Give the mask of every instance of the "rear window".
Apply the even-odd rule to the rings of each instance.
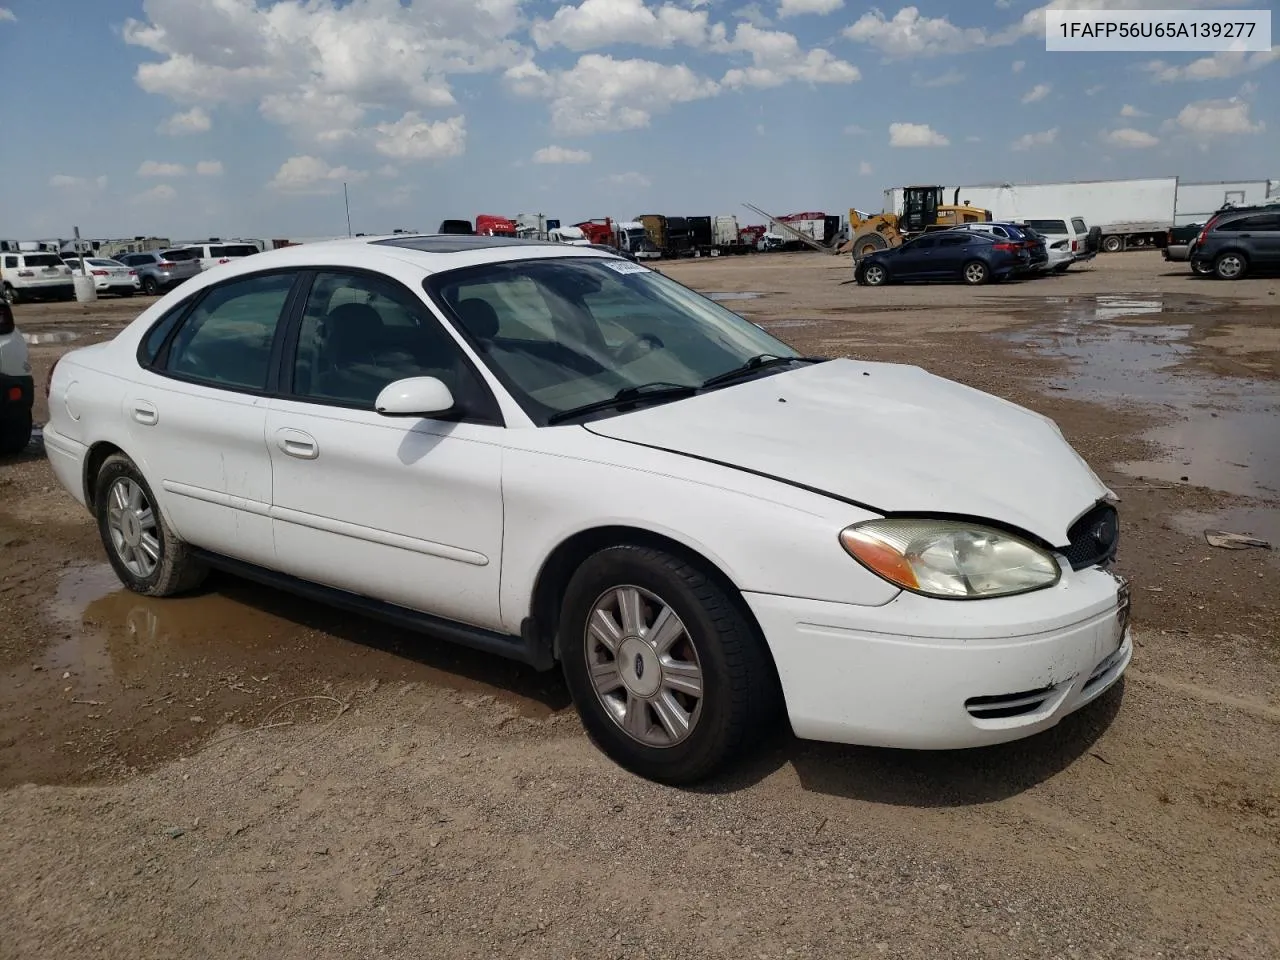
[[[224,257],[245,257],[255,254],[259,252],[256,246],[240,244],[230,244],[232,245],[210,246],[210,256],[219,258]]]
[[[25,256],[25,262],[28,267],[39,267],[60,266],[64,265],[60,257],[54,254],[29,254]]]
[[[1280,229],[1280,215],[1263,214],[1240,218],[1220,224],[1216,229],[1225,232],[1238,232],[1248,230],[1270,231]]]
[[[162,251],[162,258],[169,261],[176,262],[189,261],[199,259],[199,250],[177,249]]]
[[[1082,218],[1073,218],[1071,222],[1074,229],[1077,233],[1088,233],[1088,228],[1085,222]]]
[[[1061,220],[1029,220],[1028,225],[1033,229],[1044,234],[1067,234],[1068,232],[1065,221]]]

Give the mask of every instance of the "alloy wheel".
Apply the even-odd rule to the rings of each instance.
[[[108,495],[107,524],[112,544],[119,559],[134,576],[145,580],[154,573],[161,559],[161,543],[155,512],[141,486],[131,478],[121,476],[111,487]]]
[[[982,283],[986,277],[986,268],[982,264],[976,263],[972,263],[965,267],[965,278],[969,283],[976,284]]]
[[[884,272],[883,268],[877,265],[871,265],[866,268],[864,272],[864,280],[870,285],[878,285],[882,283],[884,279]]]
[[[703,674],[698,655],[686,626],[671,606],[650,591],[629,584],[608,589],[592,604],[584,639],[590,681],[601,704],[614,723],[633,740],[650,747],[671,747],[683,741],[694,731],[700,717],[703,698]]]
[[[1219,276],[1225,279],[1233,279],[1241,274],[1243,270],[1243,262],[1241,258],[1233,254],[1229,254],[1220,258],[1217,263],[1216,269]]]

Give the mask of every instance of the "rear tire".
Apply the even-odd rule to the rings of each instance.
[[[1218,256],[1213,262],[1213,272],[1221,280],[1237,280],[1243,278],[1248,273],[1248,262],[1244,255],[1233,251],[1228,251]]]
[[[991,278],[990,269],[981,261],[976,260],[966,263],[962,269],[962,278],[967,285],[981,285],[989,282]]]
[[[168,525],[147,482],[131,459],[123,454],[113,454],[104,461],[94,481],[94,505],[100,534],[110,562],[122,583],[131,590],[142,595],[162,597],[184,592],[198,586],[208,574],[208,566],[192,555],[188,546],[176,537]]]
[[[779,701],[777,677],[763,639],[741,611],[739,601],[702,568],[659,549],[618,544],[589,556],[571,578],[563,600],[559,634],[564,674],[586,731],[599,748],[621,766],[645,778],[668,784],[687,784],[710,776],[752,743],[775,716]]]
[[[7,282],[3,286],[3,291],[6,299],[12,304],[17,304],[20,298],[17,289]]]
[[[154,277],[145,277],[142,282],[142,291],[148,296],[157,296],[159,293],[159,285]]]
[[[0,423],[0,456],[10,456],[18,454],[25,450],[30,443],[33,424],[31,409],[29,409],[24,412]]]
[[[1053,266],[1054,273],[1062,274],[1067,271],[1071,264],[1069,261]]]
[[[1202,276],[1210,276],[1214,275],[1214,268],[1212,264],[1207,264],[1201,262],[1197,263],[1192,263],[1191,268],[1194,274]]]
[[[1103,238],[1102,243],[1102,250],[1109,253],[1119,252],[1124,245],[1122,237],[1113,235]]]

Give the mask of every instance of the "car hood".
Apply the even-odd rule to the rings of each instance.
[[[598,435],[716,462],[815,490],[884,513],[947,514],[991,520],[1022,529],[1057,547],[1067,545],[1070,524],[1110,492],[1068,443],[1051,420],[1019,406],[911,366],[840,359],[794,369],[666,404],[584,424],[586,429]]]

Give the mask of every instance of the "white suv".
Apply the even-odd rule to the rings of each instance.
[[[181,248],[197,252],[202,270],[208,270],[220,265],[261,252],[258,247],[252,244],[240,243],[225,243],[214,242],[208,243],[185,245]]]
[[[0,281],[2,281],[4,297],[11,302],[40,297],[51,297],[61,299],[74,299],[74,284],[71,271],[56,252],[37,252],[6,252],[0,255]]]
[[[1095,251],[1090,251],[1088,239],[1089,231],[1084,220],[1080,217],[1056,219],[1028,218],[1023,222],[1045,238],[1049,256],[1050,269],[1064,273],[1072,263],[1090,260],[1095,256]]]
[[[29,444],[32,428],[33,380],[25,338],[16,327],[12,310],[7,300],[0,298],[0,456],[7,456],[21,452]]]

